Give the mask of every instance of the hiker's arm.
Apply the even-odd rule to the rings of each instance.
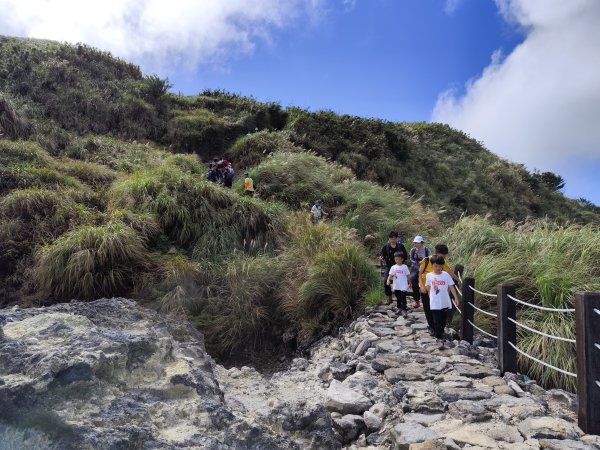
[[[450,292],[453,294],[454,298],[457,302],[458,300],[458,296],[457,291],[454,285],[450,285],[449,288]]]
[[[420,291],[423,293],[427,293],[428,291],[423,283],[422,277],[424,270],[424,265],[422,264],[420,264],[419,269],[419,277],[418,279]]]

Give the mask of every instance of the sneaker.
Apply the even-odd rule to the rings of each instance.
[[[445,344],[443,339],[437,339],[438,349],[441,350],[445,349]]]
[[[403,310],[402,313],[402,314],[404,318],[408,318],[408,312],[407,310]]]
[[[434,330],[430,327],[429,326],[427,330],[430,336],[434,336],[435,335]]]

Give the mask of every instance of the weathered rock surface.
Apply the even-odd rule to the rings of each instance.
[[[405,449],[581,449],[600,450],[600,437],[584,435],[576,424],[574,395],[557,390],[545,391],[533,381],[524,381],[512,373],[500,377],[495,365],[495,349],[456,341],[441,351],[428,333],[423,313],[411,311],[408,319],[398,318],[395,306],[373,307],[334,337],[323,338],[301,357],[292,360],[287,370],[265,375],[250,367],[225,368],[214,364],[203,348],[202,335],[188,325],[163,318],[126,300],[116,299],[87,303],[74,303],[42,309],[0,311],[0,367],[0,449],[186,449]]]
[[[129,300],[111,299],[85,303],[73,302],[45,308],[0,310],[4,325],[0,345],[0,448],[29,449],[163,449],[304,448],[311,445],[311,439],[292,438],[235,414],[225,405],[224,396],[214,373],[214,363],[204,350],[202,335],[187,323],[167,320]],[[323,435],[321,441],[336,446],[329,414],[322,406],[320,411],[308,413],[313,432],[316,417],[322,420]],[[297,426],[297,419],[289,421]]]

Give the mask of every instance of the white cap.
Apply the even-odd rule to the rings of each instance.
[[[418,235],[414,238],[413,242],[416,243],[420,243],[424,242],[424,238],[422,236]]]

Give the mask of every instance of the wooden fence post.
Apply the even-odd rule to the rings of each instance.
[[[516,320],[516,303],[507,296],[510,295],[515,297],[515,286],[511,285],[498,285],[497,290],[497,357],[499,369],[503,375],[506,372],[517,373],[517,353],[515,349],[508,344],[510,340],[516,347],[517,343],[516,336],[516,325],[508,319]]]
[[[578,425],[586,433],[600,435],[600,292],[578,292],[575,297],[577,368],[578,421]]]
[[[475,299],[474,292],[469,286],[473,287],[475,286],[475,282],[474,278],[464,278],[462,285],[462,300],[461,307],[462,311],[461,318],[461,340],[464,340],[472,344],[473,340],[473,329],[472,325],[474,318],[474,308],[467,303],[471,303],[474,304]]]

